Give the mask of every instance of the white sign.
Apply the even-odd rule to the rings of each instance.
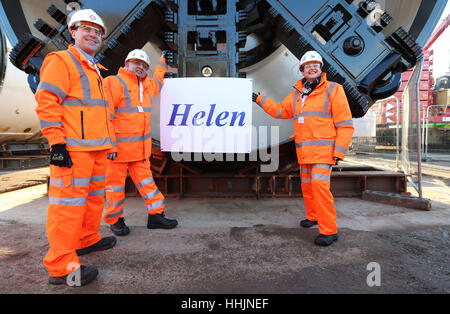
[[[252,83],[251,79],[231,78],[178,78],[164,80],[164,86],[161,92],[160,111],[160,135],[162,151],[181,152],[230,153],[249,153],[251,149],[252,137]]]

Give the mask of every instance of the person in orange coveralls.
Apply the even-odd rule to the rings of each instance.
[[[51,146],[50,167],[49,201],[47,219],[47,233],[50,247],[44,259],[44,265],[49,269],[49,284],[66,284],[70,286],[86,285],[98,276],[97,267],[81,265],[77,256],[111,248],[116,244],[116,237],[103,237],[98,233],[104,204],[105,190],[105,177],[107,153],[117,151],[113,147],[114,135],[111,131],[110,111],[99,69],[104,69],[94,58],[107,31],[102,20],[92,9],[77,10],[71,15],[68,27],[74,42],[66,50],[49,53],[44,60],[40,74],[40,81],[35,97],[37,104],[36,111],[39,118],[42,132]]]
[[[153,99],[161,90],[167,67],[164,56],[166,52],[165,50],[156,66],[153,78],[146,76],[150,66],[150,59],[144,50],[136,49],[129,53],[125,61],[125,68],[120,68],[117,75],[108,77],[105,80],[109,96],[115,134],[117,143],[118,157],[114,160],[108,160],[106,176],[106,194],[107,204],[103,218],[106,223],[110,224],[110,228],[115,235],[121,236],[129,234],[130,230],[126,224],[123,216],[125,199],[125,182],[128,170],[132,179],[145,202],[148,213],[147,229],[158,228],[170,229],[177,227],[178,221],[166,218],[164,214],[164,197],[155,184],[150,167],[150,160],[152,144],[150,120]]]
[[[308,228],[318,224],[320,233],[315,240],[316,245],[328,246],[338,239],[334,199],[330,190],[330,179],[332,168],[338,161],[344,159],[351,141],[354,129],[351,113],[343,87],[339,84],[327,80],[326,74],[322,72],[323,63],[322,58],[316,51],[307,51],[300,60],[300,70],[304,77],[294,85],[294,90],[279,104],[260,94],[253,93],[253,101],[260,105],[263,110],[275,118],[286,119],[293,119],[294,125],[294,133],[297,157],[300,167],[301,185],[306,211],[306,219],[299,222],[302,227]]]

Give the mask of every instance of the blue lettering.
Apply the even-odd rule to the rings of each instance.
[[[236,122],[238,126],[245,126],[245,119],[246,115],[245,112],[233,112],[225,111],[221,112],[216,115],[214,114],[216,106],[216,104],[211,104],[210,109],[208,114],[204,111],[199,111],[192,115],[192,126],[200,126],[206,124],[206,126],[211,126],[215,124],[219,127],[226,126],[229,121],[229,126],[236,126]],[[172,104],[173,108],[170,119],[170,121],[166,126],[187,126],[187,122],[190,121],[190,115],[193,104]],[[184,109],[180,109],[180,107],[184,107]],[[206,117],[206,123],[204,122]]]
[[[199,111],[201,112],[196,113],[193,118],[192,122],[194,126],[198,126],[203,124],[203,122],[199,123],[197,121],[205,117],[206,113],[203,111]],[[197,116],[201,115],[200,116],[200,117]]]
[[[216,121],[215,121],[217,126],[221,127],[227,124],[226,123],[226,122],[222,124],[220,122],[228,117],[229,113],[230,112],[225,111],[223,112],[222,112],[216,117]],[[221,116],[224,115],[224,117]]]
[[[171,118],[169,123],[168,126],[175,126],[175,120],[176,116],[181,116],[183,117],[182,121],[180,125],[185,126],[187,126],[186,122],[191,108],[193,105],[194,104],[189,104],[183,105],[186,106],[184,113],[178,113],[178,109],[181,104],[171,104],[175,107],[174,108],[172,112]]]
[[[230,126],[234,126],[236,120],[239,115],[240,117],[240,119],[238,124],[239,126],[243,126],[245,124],[244,122],[245,116],[245,112],[237,113],[239,112],[232,112],[232,117],[231,119]]]
[[[207,126],[211,126],[212,124],[211,122],[212,118],[216,105],[217,104],[211,104],[211,110],[210,110],[208,118],[206,124]]]

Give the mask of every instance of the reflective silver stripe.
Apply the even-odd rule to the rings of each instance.
[[[150,138],[151,137],[151,133],[149,133],[144,136],[123,137],[121,137],[116,135],[116,141],[120,143],[125,143],[138,142],[146,140]]]
[[[167,71],[168,67],[164,62],[160,61],[159,60],[158,65],[164,67]]]
[[[162,82],[158,79],[159,78],[153,77],[157,83],[159,88],[159,91],[161,91],[162,86]]]
[[[348,149],[344,147],[339,145],[335,145],[335,151],[337,151],[341,152],[345,154],[347,153]]]
[[[121,199],[120,201],[116,202],[114,202],[113,206],[116,208],[123,204],[124,204],[125,200],[125,198]]]
[[[158,189],[154,190],[154,191],[142,196],[144,200],[152,199],[152,198],[158,194],[160,194],[160,193],[159,189]]]
[[[113,218],[119,216],[123,214],[123,210],[122,208],[119,212],[113,213],[106,216],[106,218]]]
[[[296,112],[296,105],[299,95],[300,92],[296,89],[295,88],[295,92],[293,98],[293,110],[294,118],[296,119],[299,117],[295,118]]]
[[[165,201],[166,200],[161,200],[161,201],[151,204],[147,205],[147,208],[152,209],[156,209],[164,205]]]
[[[108,138],[98,139],[94,139],[84,140],[75,138],[67,137],[66,136],[66,141],[68,146],[88,147],[102,146],[111,144],[111,140],[108,136]]]
[[[48,127],[61,126],[62,126],[62,123],[60,122],[54,122],[50,121],[40,120],[40,128],[43,129]]]
[[[88,178],[72,178],[71,181],[71,186],[82,187],[88,187],[90,183],[90,179]],[[50,180],[50,184],[51,186],[64,187],[63,180],[62,178],[52,178],[51,176]]]
[[[110,113],[110,120],[114,120],[115,115],[112,113]]]
[[[302,176],[301,181],[303,183],[311,183],[312,179],[310,178],[303,178]]]
[[[103,100],[104,99],[90,99],[87,101],[83,99],[71,98],[66,98],[61,104],[61,106],[78,106],[97,107],[109,107],[108,102]]]
[[[262,107],[263,107],[267,99],[265,96],[262,96],[261,100],[259,105]]]
[[[81,64],[77,58],[68,50],[65,51],[69,54],[69,55],[74,63],[79,73],[83,95],[83,99],[86,100],[90,100],[91,98],[91,93],[89,80]]]
[[[117,142],[115,141],[112,142],[112,147],[117,147]]]
[[[329,175],[321,174],[313,173],[312,175],[312,179],[315,180],[321,180],[330,181],[330,177]]]
[[[88,196],[101,196],[105,195],[105,189],[100,189],[102,190],[95,190],[89,191]]]
[[[120,82],[122,85],[124,89],[125,101],[127,107],[131,107],[131,97],[129,93],[128,88],[125,82],[121,77],[117,75],[116,77]]]
[[[140,112],[138,108],[136,107],[116,107],[115,110],[116,113],[138,113]],[[141,107],[143,110],[143,112],[151,112],[151,107]]]
[[[311,168],[308,168],[300,167],[300,171],[303,173],[309,174],[310,172],[311,174]]]
[[[324,107],[323,112],[327,112],[329,107],[329,97],[330,95],[333,91],[337,84],[338,83],[332,82],[329,87],[326,94]]]
[[[91,176],[91,181],[94,182],[101,182],[105,180],[106,176],[107,175],[95,175]]]
[[[108,192],[125,192],[125,187],[123,186],[106,186],[105,191]]]
[[[309,116],[310,117],[318,117],[327,118],[331,118],[332,116],[331,112],[312,111],[311,111],[307,111],[294,115],[294,119],[297,119],[302,116],[305,117]]]
[[[312,168],[321,168],[329,170],[332,168],[332,165],[328,164],[314,164],[313,163]]]
[[[88,187],[90,183],[90,179],[88,178],[73,178],[72,180],[72,184],[73,186],[82,187]]]
[[[53,84],[46,82],[41,81],[38,86],[37,89],[37,91],[41,90],[45,90],[50,92],[54,94],[63,100],[68,95],[57,86]]]
[[[354,124],[353,125],[353,120],[343,120],[343,121],[336,123],[335,122],[335,127],[346,126],[353,126]]]
[[[49,204],[55,205],[72,206],[82,206],[86,204],[87,197],[75,198],[65,198],[49,197]]]
[[[68,50],[66,50],[73,62],[78,71],[80,76],[80,80],[83,94],[83,99],[65,99],[61,105],[68,106],[93,106],[108,107],[108,102],[103,99],[91,99],[91,90],[89,80],[81,64],[77,58]]]
[[[64,187],[63,186],[63,179],[61,178],[54,178],[50,177],[50,186]]]
[[[296,147],[311,146],[322,146],[320,145],[327,146],[334,146],[335,142],[336,141],[330,140],[312,140],[310,141],[305,141],[297,143],[296,142]]]
[[[139,189],[146,185],[151,183],[155,181],[154,180],[152,176],[151,178],[149,178],[145,179],[137,184],[136,185],[137,188]]]

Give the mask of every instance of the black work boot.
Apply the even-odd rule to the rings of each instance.
[[[65,284],[69,286],[83,286],[89,283],[95,279],[98,275],[98,271],[96,267],[91,266],[87,266],[81,265],[78,269],[67,275],[60,277],[55,277],[49,276],[49,284],[58,285]],[[76,272],[81,272],[77,275]]]
[[[109,249],[115,246],[115,245],[117,241],[115,237],[113,236],[109,236],[111,237],[106,237],[101,239],[101,240],[94,244],[88,247],[82,249],[76,250],[77,255],[79,256],[87,254],[91,252],[97,251],[101,251]]]
[[[111,224],[110,227],[111,231],[117,236],[124,236],[129,234],[130,232],[130,230],[128,226],[126,225],[123,216],[122,218],[121,216],[115,224]]]
[[[318,224],[318,222],[317,221],[313,221],[306,219],[301,221],[300,222],[300,226],[305,228],[309,228],[313,226]]]
[[[338,234],[328,235],[319,234],[319,236],[317,236],[314,243],[320,246],[327,246],[331,245],[335,240],[336,242],[338,238]]]
[[[178,224],[177,220],[173,219],[166,219],[164,213],[161,214],[155,214],[153,215],[149,214],[148,217],[148,221],[147,228],[150,229],[158,229],[156,228],[170,229],[175,228]]]

